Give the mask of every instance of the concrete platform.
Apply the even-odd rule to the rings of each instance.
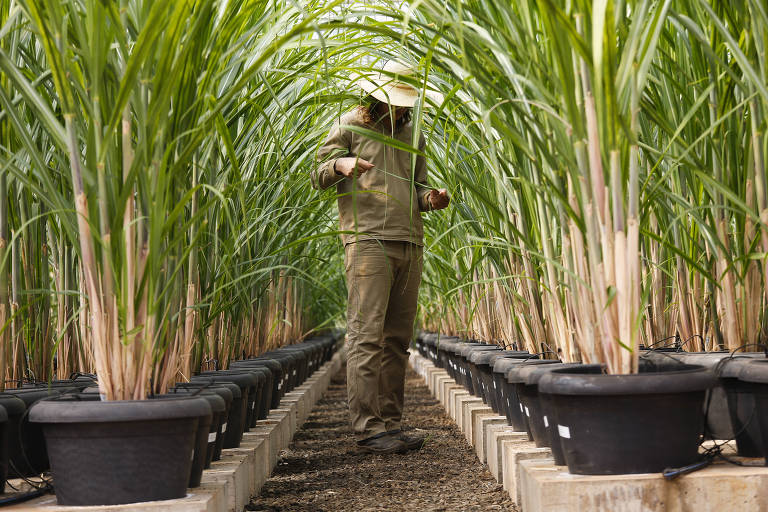
[[[466,404],[463,411],[462,429],[468,442],[471,446],[475,446],[475,439],[474,432],[475,418],[480,415],[495,415],[492,409],[483,403],[482,399],[476,399],[480,402]]]
[[[567,472],[567,468],[554,466],[551,460],[531,460],[520,463],[522,494],[522,507],[525,512],[595,512],[609,510],[616,512],[686,512],[763,511],[768,510],[768,467],[740,467],[720,461],[705,469],[668,481],[659,474],[592,476],[573,475]]]
[[[488,430],[489,434],[489,441],[487,457],[487,463],[489,470],[498,483],[504,484],[503,442],[507,441],[514,441],[523,442],[527,441],[528,437],[526,432],[516,432],[513,427],[506,425],[491,425]]]
[[[337,352],[331,360],[320,368],[303,384],[284,396],[279,408],[271,410],[267,419],[257,422],[258,426],[245,433],[239,448],[223,449],[221,460],[212,463],[211,468],[204,471],[200,487],[188,490],[188,495],[182,499],[109,506],[75,507],[57,505],[55,496],[48,495],[23,503],[5,507],[8,511],[39,512],[242,512],[252,497],[258,494],[277,463],[280,451],[288,446],[293,435],[330,384],[330,379],[342,366],[341,356]],[[20,491],[28,491],[29,487],[21,481],[11,481]],[[8,497],[12,494],[2,494],[0,498]]]
[[[506,417],[497,415],[492,409],[490,413],[476,415],[473,419],[473,444],[477,455],[481,462],[487,464],[487,456],[489,448],[491,435],[491,427],[508,427]]]
[[[456,384],[456,387],[451,389],[448,394],[448,414],[452,419],[458,423],[458,408],[457,410],[458,397],[469,397],[472,395],[462,386]]]
[[[522,502],[522,491],[520,465],[523,461],[532,460],[551,460],[552,456],[550,449],[536,447],[535,443],[527,440],[527,433],[526,438],[521,440],[514,439],[502,442],[502,451],[503,487],[508,493],[513,502],[519,506]]]
[[[469,394],[456,397],[456,403],[454,407],[455,411],[455,416],[454,418],[460,430],[466,434],[467,428],[465,424],[466,411],[469,406],[478,405],[485,407],[482,402],[482,399]]]

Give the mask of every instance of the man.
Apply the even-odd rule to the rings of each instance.
[[[347,385],[351,424],[361,450],[377,453],[394,453],[420,448],[424,440],[405,435],[401,430],[405,372],[415,316],[422,266],[423,229],[420,212],[442,209],[448,206],[449,198],[445,189],[435,190],[428,186],[424,156],[411,154],[363,133],[371,131],[409,146],[413,145],[413,129],[410,119],[411,110],[418,98],[419,91],[398,79],[411,75],[411,69],[390,60],[379,74],[355,77],[357,85],[369,95],[363,105],[341,117],[318,152],[319,167],[312,173],[313,187],[320,189],[337,186],[340,224],[345,251],[345,263],[348,292],[347,327],[348,348],[347,365]],[[419,134],[418,151],[423,152],[424,140]]]

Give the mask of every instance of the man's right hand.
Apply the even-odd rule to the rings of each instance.
[[[345,177],[360,176],[374,167],[374,164],[361,158],[351,157],[343,157],[337,159],[335,163],[335,169],[336,173],[345,176]]]

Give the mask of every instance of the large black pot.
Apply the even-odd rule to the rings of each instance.
[[[458,370],[459,378],[460,376],[459,384],[463,385],[468,392],[475,396],[480,396],[480,389],[475,389],[475,380],[473,374],[473,369],[470,360],[472,354],[477,351],[484,351],[489,350],[494,351],[498,351],[499,347],[495,345],[490,345],[485,343],[473,342],[465,342],[459,344],[456,350]]]
[[[212,414],[210,418],[201,417],[198,426],[195,452],[190,477],[189,488],[200,486],[203,469],[210,468],[217,440],[221,435],[221,425],[226,413],[226,401],[215,391],[186,388],[170,389],[166,397],[177,397],[181,395],[204,398],[211,408]]]
[[[522,400],[530,406],[531,416],[528,423],[537,446],[546,446],[551,448],[555,465],[562,466],[566,465],[565,455],[563,451],[559,432],[557,427],[558,423],[557,412],[551,395],[538,389],[538,383],[546,373],[558,369],[578,368],[579,372],[589,374],[603,374],[603,366],[599,364],[561,363],[539,366],[531,366],[526,376],[526,397]]]
[[[765,391],[765,386],[759,379],[764,359],[757,359],[752,355],[742,354],[737,356],[725,358],[718,365],[717,370],[722,385],[726,393],[730,418],[736,442],[738,455],[746,457],[768,457],[768,451],[764,442],[760,421],[760,407],[757,400]],[[751,367],[756,362],[759,366]]]
[[[49,452],[57,500],[60,505],[111,505],[181,498],[186,496],[199,417],[211,414],[210,406],[204,399],[187,397],[175,399],[130,401],[102,401],[92,394],[63,396],[38,402],[29,412],[31,422],[42,425]]]
[[[459,337],[451,337],[445,336],[438,339],[435,344],[435,348],[437,352],[437,365],[448,372],[451,377],[455,380],[454,370],[451,363],[451,357],[456,347],[456,344],[460,342]]]
[[[223,448],[238,448],[241,442],[243,434],[248,428],[246,424],[248,409],[248,390],[250,383],[250,379],[233,379],[229,376],[218,375],[203,376],[194,376],[191,380],[190,384],[211,385],[216,384],[223,385],[227,385],[233,395],[233,399],[226,424],[222,426],[223,434]],[[215,456],[213,460],[218,460]]]
[[[539,391],[552,395],[560,440],[569,472],[576,474],[627,474],[659,472],[670,467],[681,467],[699,460],[698,448],[704,425],[702,410],[705,392],[717,383],[713,372],[703,367],[690,365],[671,365],[657,368],[651,372],[641,366],[640,373],[629,375],[597,375],[589,373],[589,368],[567,368],[546,373],[538,383]]]
[[[523,428],[519,431],[527,431],[530,440],[535,442],[540,447],[548,446],[548,438],[543,428],[543,418],[538,405],[538,387],[529,385],[529,372],[541,366],[551,366],[561,364],[558,360],[530,359],[524,360],[508,369],[506,377],[508,383],[514,386],[515,394],[518,400],[517,405],[523,418],[523,425],[513,425],[517,430],[519,426]]]
[[[22,416],[18,428],[14,433],[15,438],[9,439],[10,445],[9,474],[10,478],[27,477],[38,475],[50,468],[50,464],[42,429],[39,425],[30,423],[28,416]],[[62,391],[69,392],[74,392],[77,388],[65,387],[59,388],[28,388],[8,389],[3,393],[15,396],[23,401],[28,411],[35,403],[46,398],[59,396]]]
[[[519,407],[519,399],[514,388],[514,385],[509,383],[506,378],[507,371],[514,365],[531,360],[537,360],[540,356],[533,354],[528,354],[522,357],[518,357],[514,351],[508,351],[512,353],[508,357],[498,356],[493,359],[492,374],[496,405],[500,409],[495,412],[506,415],[509,425],[524,430],[525,422],[523,418],[522,412]]]
[[[210,467],[210,462],[219,460],[223,446],[224,438],[233,404],[236,395],[240,397],[240,389],[234,384],[228,383],[212,384],[196,382],[190,383],[177,383],[175,389],[194,392],[201,390],[204,392],[216,393],[224,402],[225,408],[218,416],[218,421],[214,446],[210,459],[206,463],[206,468]]]
[[[503,402],[504,398],[503,394],[503,390],[499,385],[498,380],[494,378],[494,373],[493,369],[496,361],[499,359],[514,359],[523,360],[532,357],[528,352],[520,351],[503,350],[495,351],[491,350],[473,354],[474,363],[478,371],[478,375],[484,400],[497,414],[505,414]]]
[[[745,365],[741,371],[738,378],[743,383],[751,386],[755,404],[755,408],[753,413],[757,420],[759,427],[761,444],[763,448],[768,447],[768,360],[762,359],[752,361]],[[766,456],[766,465],[768,465],[768,453]]]
[[[254,428],[256,420],[262,420],[266,418],[273,403],[273,394],[275,393],[276,381],[275,377],[276,373],[262,361],[251,362],[251,359],[246,361],[236,361],[230,364],[230,370],[237,371],[246,371],[258,374],[262,382],[260,385],[260,394],[255,404],[255,418],[250,426]],[[273,364],[279,368],[280,364],[273,360]],[[281,369],[277,371],[281,374]]]
[[[735,439],[731,421],[726,390],[720,382],[707,392],[704,408],[706,421],[706,430],[705,435],[708,439],[723,440]],[[678,361],[685,364],[699,365],[710,368],[716,371],[731,357],[727,351],[717,352],[689,352],[679,351],[672,353],[661,353],[654,351],[646,351],[641,356],[641,361],[654,362],[668,365],[670,361]],[[740,359],[756,357],[764,357],[764,354],[739,354]]]
[[[4,438],[0,450],[0,468],[3,472],[3,485],[5,484],[5,480],[11,473],[11,468],[16,466],[27,467],[26,456],[21,437],[21,424],[26,412],[26,405],[22,400],[15,396],[3,393],[0,393],[0,404],[6,413],[7,420],[2,427],[2,437]],[[17,470],[13,474],[20,474]]]
[[[490,354],[498,354],[504,352],[502,348],[491,344],[489,347],[475,347],[467,351],[465,355],[468,361],[469,371],[473,394],[483,399],[484,403],[488,403],[487,390],[481,374],[481,369],[478,363],[481,360],[484,364],[487,360],[486,357]]]
[[[258,358],[234,361],[230,365],[230,369],[237,369],[245,367],[258,366],[269,368],[271,375],[272,388],[271,392],[271,399],[269,405],[269,409],[273,409],[278,408],[282,397],[282,388],[283,368],[281,364],[278,360],[270,358],[262,358]]]
[[[219,370],[202,372],[198,375],[194,376],[192,380],[212,378],[217,382],[232,382],[240,386],[246,398],[245,422],[242,431],[247,432],[254,425],[258,419],[258,412],[257,405],[260,398],[260,388],[264,383],[264,377],[261,373],[239,370]]]
[[[4,407],[0,404],[0,494],[4,493],[6,480],[8,476],[8,462],[9,458],[8,435],[10,425],[9,420],[9,416]]]

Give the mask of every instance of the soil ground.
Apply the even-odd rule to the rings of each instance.
[[[282,452],[277,467],[259,495],[245,509],[253,511],[301,511],[324,512],[412,511],[425,512],[450,511],[516,511],[508,495],[480,462],[453,421],[446,416],[442,407],[431,395],[421,379],[409,368],[406,383],[406,405],[403,422],[411,427],[410,433],[429,436],[422,450],[401,455],[374,455],[357,452],[355,438],[348,425],[346,393],[343,369],[334,379],[323,399],[319,401],[306,423],[295,435],[289,449]]]

